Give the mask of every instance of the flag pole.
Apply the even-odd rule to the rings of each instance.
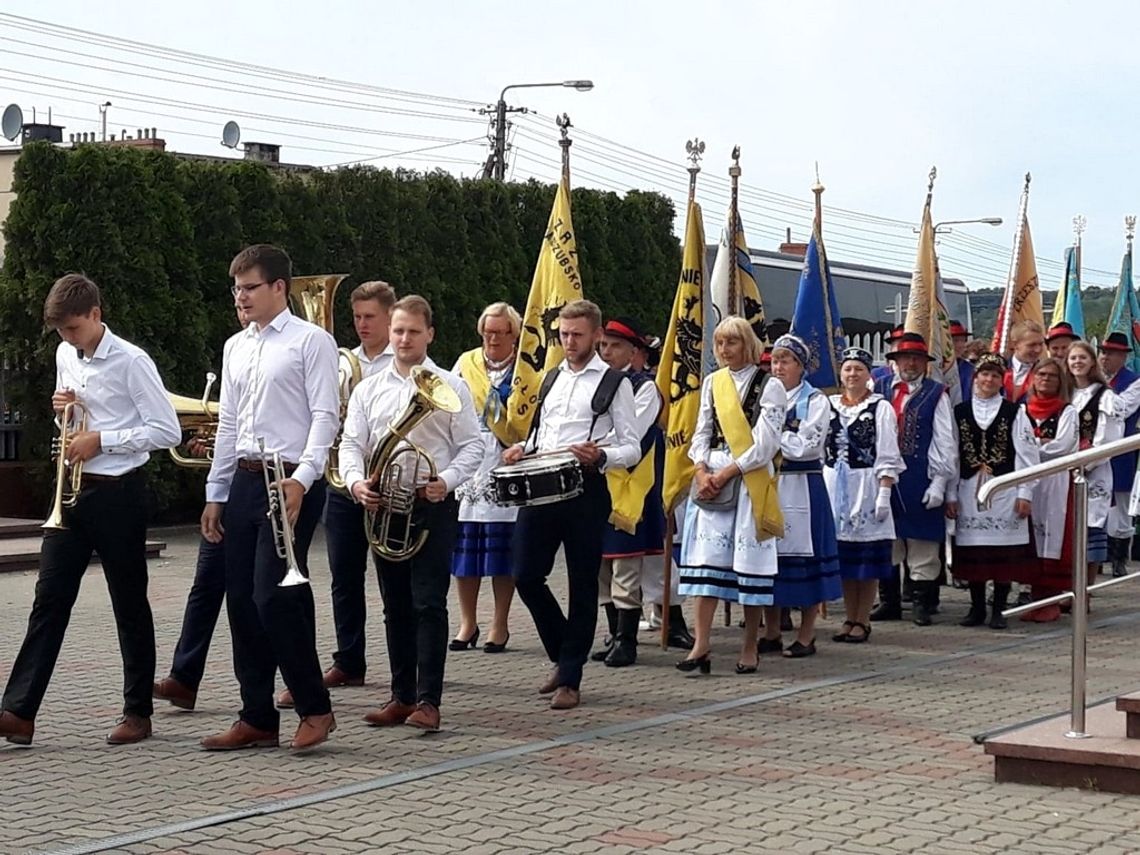
[[[570,158],[569,156],[570,148],[573,142],[568,135],[569,129],[573,126],[568,114],[564,113],[555,119],[556,124],[560,130],[561,137],[559,143],[561,150],[561,158],[562,180],[566,182],[567,189],[569,188],[570,176]]]
[[[670,630],[670,618],[673,557],[673,542],[675,530],[675,516],[672,508],[665,508],[666,520],[663,549],[663,581],[662,614],[660,637],[661,650],[668,650],[668,638]],[[700,162],[706,147],[705,143],[695,137],[686,143],[685,148],[690,164],[687,168],[689,175],[688,201],[690,205],[695,199],[695,195],[697,176],[701,170]]]
[[[740,145],[735,145],[732,151],[733,164],[728,170],[731,182],[731,198],[730,205],[731,209],[732,225],[728,246],[730,252],[735,252],[736,242],[736,237],[740,229],[740,219],[738,207],[738,182],[742,171],[739,164],[740,152]],[[734,262],[729,281],[729,288],[726,307],[730,315],[743,315],[738,283],[739,271]]]
[[[826,188],[821,184],[819,173],[818,160],[815,163],[815,174],[816,178],[815,183],[811,189],[815,197],[814,229],[822,233],[822,206],[821,197]]]
[[[1076,257],[1075,262],[1078,288],[1079,288],[1082,276],[1082,237],[1087,225],[1087,218],[1083,215],[1079,214],[1073,217],[1073,227],[1075,235],[1075,249]]]
[[[1011,327],[1014,291],[1017,286],[1014,280],[1016,275],[1027,212],[1029,186],[1031,181],[1031,174],[1026,172],[1019,208],[1018,225],[1016,230],[1009,274],[1007,281],[1006,290],[999,313],[999,320],[1001,324],[1001,329],[997,331],[995,353],[1004,354],[1008,346],[1008,335]]]

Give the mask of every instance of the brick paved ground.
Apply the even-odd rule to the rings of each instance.
[[[230,724],[238,700],[223,626],[196,713],[159,709],[152,741],[114,749],[101,742],[119,710],[121,675],[107,595],[96,568],[84,587],[31,750],[0,748],[0,852],[97,851],[189,853],[496,852],[1056,852],[1140,852],[1140,801],[1127,796],[993,784],[991,765],[972,735],[1064,708],[1067,701],[1067,623],[1044,626],[1017,623],[1006,633],[956,627],[966,607],[961,593],[947,590],[940,624],[923,630],[906,623],[879,624],[869,645],[835,645],[826,640],[837,624],[835,617],[819,626],[820,655],[804,660],[763,659],[757,675],[734,676],[738,629],[717,629],[712,677],[683,677],[671,667],[678,654],[642,645],[640,666],[617,671],[592,664],[587,670],[581,709],[553,714],[533,690],[547,672],[529,617],[520,605],[514,616],[510,653],[492,657],[477,651],[449,655],[442,735],[366,728],[359,717],[387,696],[378,596],[371,592],[372,668],[368,687],[337,690],[333,701],[340,726],[327,750],[302,758],[278,751],[208,754],[195,750],[196,739]],[[1089,673],[1091,699],[1140,688],[1133,641],[1140,624],[1139,591],[1126,585],[1096,599]],[[151,569],[161,669],[169,663],[197,544],[192,536],[164,531],[171,548]],[[0,575],[0,678],[5,677],[24,629],[34,583],[32,574]],[[323,544],[313,549],[322,652],[333,650]],[[296,720],[282,717],[285,738]]]

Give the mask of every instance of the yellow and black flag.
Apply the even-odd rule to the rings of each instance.
[[[575,234],[572,226],[569,181],[565,171],[558,186],[523,317],[510,397],[508,401],[508,426],[516,441],[526,439],[533,418],[543,372],[557,366],[564,359],[557,326],[559,312],[566,303],[582,297],[582,285],[578,269]]]
[[[680,498],[686,495],[694,474],[694,465],[688,456],[700,406],[700,388],[702,376],[702,344],[704,333],[705,241],[701,207],[694,201],[689,201],[681,275],[656,377],[656,381],[664,402],[666,444],[662,490],[666,514],[671,513]]]

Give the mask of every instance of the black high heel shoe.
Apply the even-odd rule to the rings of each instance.
[[[711,661],[708,653],[701,656],[693,658],[686,658],[678,661],[675,665],[677,670],[687,673],[699,669],[701,674],[708,675],[711,671]]]
[[[509,641],[510,633],[508,632],[502,643],[498,643],[491,641],[487,641],[482,648],[485,653],[501,653],[506,650]]]
[[[462,651],[476,648],[477,643],[480,633],[479,627],[477,626],[472,636],[468,639],[463,639],[455,638],[450,641],[449,646],[449,650],[454,651]]]

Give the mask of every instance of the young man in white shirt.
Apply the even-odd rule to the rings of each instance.
[[[565,357],[539,408],[528,440],[503,451],[504,463],[517,463],[527,451],[569,450],[584,469],[584,491],[576,497],[539,506],[520,508],[513,541],[513,564],[518,594],[531,612],[545,650],[554,667],[539,693],[552,695],[551,708],[563,711],[579,705],[582,670],[592,642],[597,620],[598,578],[604,531],[612,508],[604,474],[609,467],[633,467],[641,457],[632,386],[624,377],[617,385],[607,410],[595,414],[592,398],[610,369],[594,350],[602,335],[600,308],[590,301],[578,300],[565,304],[559,315],[559,334]],[[568,611],[565,615],[546,583],[559,545],[564,548],[569,582]]]
[[[421,447],[434,464],[437,476],[414,483],[409,482],[414,459],[403,442],[395,448],[404,472],[400,484],[416,492],[412,512],[412,539],[426,531],[424,545],[409,558],[395,559],[376,554],[375,559],[384,607],[386,639],[391,672],[391,697],[383,707],[367,714],[364,719],[373,726],[409,725],[430,732],[438,731],[448,637],[447,595],[450,583],[452,555],[458,529],[458,504],[453,491],[477,472],[483,456],[483,445],[470,392],[461,378],[438,367],[426,354],[434,335],[431,306],[424,298],[412,294],[396,301],[391,313],[390,336],[394,358],[388,366],[356,387],[349,402],[340,451],[343,475],[356,501],[371,514],[381,513],[381,498],[375,478],[382,474],[368,471],[369,458],[417,392],[411,369],[421,365],[450,387],[459,406],[453,413],[437,408],[409,430],[407,439]]]
[[[287,307],[292,262],[280,248],[259,244],[240,251],[230,266],[236,302],[251,323],[227,341],[224,352],[218,429],[201,525],[203,537],[215,544],[225,539],[226,597],[237,673],[243,702],[239,720],[226,732],[201,740],[207,751],[277,746],[280,719],[273,698],[275,671],[279,667],[301,720],[290,747],[299,752],[323,743],[335,728],[328,691],[324,686],[315,642],[314,603],[310,584],[280,586],[286,572],[286,560],[279,558],[269,518],[264,466],[273,454],[279,454],[283,465],[284,510],[294,534],[294,553],[301,572],[307,575],[307,552],[325,502],[324,473],[328,452],[339,427],[336,344],[329,333],[292,315]]]
[[[73,505],[62,507],[62,528],[48,528],[44,534],[36,593],[25,639],[12,666],[0,709],[0,735],[15,744],[29,744],[34,734],[34,721],[53,672],[82,578],[94,551],[99,553],[114,609],[124,668],[124,715],[105,740],[111,745],[134,743],[151,736],[151,691],[155,670],[155,643],[152,613],[147,598],[148,579],[145,546],[147,519],[146,495],[141,470],[152,451],[170,448],[182,441],[178,421],[153,361],[142,349],[115,335],[102,321],[102,304],[98,286],[81,274],[67,274],[55,282],[44,304],[44,321],[64,339],[56,353],[56,388],[51,405],[60,419],[67,404],[75,402],[86,410],[86,425],[80,430],[75,418],[66,426],[70,437],[62,453],[72,466],[82,464],[81,486]]]

